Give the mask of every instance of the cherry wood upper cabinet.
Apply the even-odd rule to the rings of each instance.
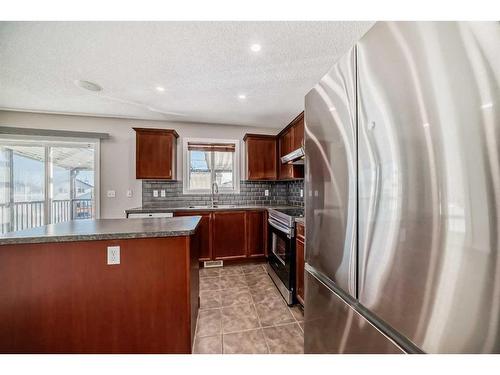
[[[175,130],[167,129],[133,128],[136,132],[136,179],[165,179],[174,180],[176,177],[176,161],[177,141],[178,135]]]
[[[277,180],[277,167],[278,163],[277,152],[277,140],[276,136],[270,135],[246,134],[243,140],[245,141],[246,151],[247,179],[250,180]]]
[[[293,139],[293,128],[288,128],[285,132],[280,135],[279,140],[279,158],[278,162],[280,163],[279,174],[279,179],[289,179],[293,178],[293,165],[286,164],[282,164],[280,157],[284,156],[293,151],[292,145]]]
[[[279,153],[278,151],[279,158],[303,146],[304,140],[304,112],[302,112],[286,127],[278,134],[278,145]],[[281,160],[278,160],[279,164],[278,172],[278,177],[280,180],[302,178],[304,177],[304,167],[300,165],[281,164]]]
[[[220,260],[228,259],[245,258],[246,256],[246,244],[245,227],[246,215],[245,211],[229,211],[219,212],[217,211],[213,213],[213,250],[215,259]]]
[[[304,123],[304,113],[302,112],[299,116],[298,120],[297,121],[293,127],[293,150],[295,150],[299,148],[304,146],[304,132],[305,128]]]

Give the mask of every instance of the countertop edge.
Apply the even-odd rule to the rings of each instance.
[[[192,216],[198,218],[196,225],[192,229],[180,230],[168,230],[145,232],[125,232],[103,233],[89,233],[60,235],[30,236],[22,237],[0,238],[0,246],[11,245],[32,244],[53,243],[76,242],[90,241],[111,240],[118,240],[152,238],[184,237],[193,235],[199,227],[201,220],[201,216],[195,215]]]
[[[149,213],[172,212],[187,212],[191,211],[196,212],[202,212],[206,211],[210,212],[219,211],[240,211],[263,210],[267,210],[271,208],[277,209],[284,208],[304,208],[301,206],[286,205],[266,206],[262,206],[244,206],[222,207],[213,207],[215,208],[207,207],[141,207],[133,208],[125,210],[125,214],[134,213]]]
[[[303,217],[296,217],[295,220],[296,223],[300,223],[304,225],[305,225],[305,218]]]
[[[196,232],[196,228],[192,230],[172,232],[139,233],[123,233],[101,234],[91,235],[93,234],[72,235],[68,235],[45,237],[29,237],[15,238],[3,240],[0,240],[0,246],[7,245],[29,244],[48,243],[77,242],[89,241],[110,240],[129,239],[152,238],[160,238],[177,237],[190,236]]]

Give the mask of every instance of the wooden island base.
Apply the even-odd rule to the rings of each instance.
[[[198,257],[199,245],[198,234],[189,236],[112,240],[102,240],[56,243],[0,245],[0,353],[191,353],[198,308]],[[107,265],[107,246],[121,246],[121,263],[117,265]]]

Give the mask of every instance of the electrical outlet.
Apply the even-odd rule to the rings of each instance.
[[[153,190],[153,197],[158,197],[158,190]]]
[[[108,190],[107,193],[107,197],[110,198],[115,198],[116,194],[115,190]]]
[[[300,189],[300,197],[303,197],[304,196],[303,191],[303,189]]]
[[[265,191],[265,196],[269,196],[269,191],[267,188]]]
[[[160,193],[161,197],[166,197],[166,191],[165,190],[161,190]]]
[[[108,246],[107,249],[107,264],[110,265],[115,265],[120,264],[120,246]]]
[[[133,196],[133,190],[129,189],[126,194],[128,198],[134,197]]]

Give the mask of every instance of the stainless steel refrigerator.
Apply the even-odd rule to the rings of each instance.
[[[500,353],[500,22],[377,22],[305,97],[305,146],[306,162],[305,193],[306,245],[305,353]]]

